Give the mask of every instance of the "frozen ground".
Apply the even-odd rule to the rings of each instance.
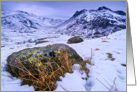
[[[108,36],[107,38],[105,37],[94,39],[86,39],[85,37],[84,42],[83,42],[76,44],[68,44],[71,47],[76,50],[79,55],[84,59],[90,59],[92,55],[92,57],[91,61],[92,65],[87,65],[87,66],[90,71],[89,75],[90,77],[86,80],[81,79],[85,77],[87,76],[79,70],[80,65],[74,65],[75,69],[72,70],[74,71],[72,74],[68,73],[65,74],[65,77],[60,77],[62,81],[58,81],[57,84],[58,85],[55,91],[117,91],[115,90],[122,91],[126,91],[126,67],[125,67],[120,64],[126,64],[126,30],[122,30]],[[1,48],[1,90],[4,91],[34,91],[34,88],[27,85],[21,86],[20,87],[21,81],[21,80],[14,78],[12,79],[6,76],[10,76],[10,74],[3,69],[5,68],[3,68],[6,63],[6,58],[11,54],[14,52],[27,48],[38,47],[56,43],[62,43],[67,44],[67,41],[70,37],[70,36],[61,35],[57,34],[46,34],[41,31],[40,32],[30,33],[21,33],[15,34],[12,32],[8,34],[5,33],[2,39],[1,45],[6,46]],[[40,38],[46,38],[43,40],[48,40],[49,42],[36,45],[32,42]],[[31,38],[32,43],[30,43],[26,42]],[[26,41],[25,43],[17,44],[17,42],[23,42]]]

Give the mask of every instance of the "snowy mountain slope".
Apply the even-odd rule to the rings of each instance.
[[[64,34],[73,35],[77,35],[82,36],[88,38],[95,38],[99,37],[106,36],[112,33],[126,28],[126,13],[122,11],[114,11],[104,6],[102,7],[100,7],[96,10],[88,10],[84,9],[80,11],[75,12],[75,14],[68,20],[64,22],[56,27],[56,32],[58,32]]]
[[[60,20],[56,20],[48,18],[39,17],[35,15],[26,12],[18,11],[17,12],[7,11],[2,12],[1,17],[4,19],[0,22],[3,22],[1,30],[2,30],[1,35],[1,73],[1,87],[2,91],[34,91],[34,87],[26,85],[21,86],[21,80],[14,77],[12,79],[6,76],[11,76],[11,74],[4,70],[4,67],[7,62],[6,60],[8,56],[14,52],[16,52],[26,48],[41,47],[51,44],[61,43],[66,44],[75,49],[78,54],[84,59],[90,59],[92,55],[91,65],[87,64],[87,68],[90,70],[88,80],[81,79],[87,75],[81,73],[78,65],[75,65],[76,69],[73,73],[66,73],[64,78],[60,76],[61,80],[57,82],[57,87],[55,91],[64,91],[65,88],[67,92],[68,91],[111,91],[116,91],[116,89],[119,91],[126,91],[126,29],[125,31],[126,23],[126,17],[124,11],[113,11],[106,7],[101,7],[96,10],[82,10],[77,12],[68,20],[56,27],[56,32],[59,33],[71,35],[79,35],[85,37],[83,42],[75,44],[67,44],[67,40],[73,36],[62,35],[60,34],[53,34],[55,29],[46,29],[46,33],[44,29],[48,27],[48,26],[52,26],[60,23]],[[39,39],[43,39],[49,42],[35,45],[35,42]],[[95,38],[100,37],[102,38],[92,39],[86,39],[91,37]],[[109,37],[101,37],[106,35]],[[92,52],[90,51],[92,47]],[[112,88],[113,84],[115,86]]]
[[[8,56],[14,52],[16,52],[26,48],[41,47],[46,46],[50,44],[61,43],[69,45],[71,47],[76,50],[79,55],[84,59],[91,58],[91,47],[92,49],[92,59],[91,61],[92,65],[87,65],[87,66],[90,71],[89,76],[90,77],[86,80],[81,79],[86,76],[80,72],[79,71],[77,67],[76,70],[72,73],[67,73],[66,72],[65,77],[60,77],[61,79],[62,80],[57,82],[57,87],[55,91],[64,91],[65,88],[68,91],[110,91],[111,87],[114,85],[113,89],[112,90],[113,92],[117,88],[118,91],[126,91],[126,67],[121,65],[123,64],[127,65],[126,64],[126,30],[123,30],[116,32],[108,36],[108,38],[104,37],[99,38],[95,39],[87,39],[85,38],[83,42],[76,44],[67,44],[67,40],[72,37],[71,36],[61,35],[59,33],[57,37],[58,38],[51,38],[45,39],[49,41],[49,42],[36,45],[34,44],[36,43],[31,43],[17,44],[19,45],[12,44],[1,48],[1,76],[1,87],[2,91],[25,91],[23,90],[30,91],[34,91],[34,90],[33,86],[23,85],[25,86],[20,86],[21,82],[22,81],[14,77],[11,79],[10,77],[2,76],[4,75],[11,76],[9,73],[4,70],[4,67],[7,62],[6,60]],[[41,39],[43,33],[38,32],[36,33]],[[113,54],[112,55],[113,60],[110,59],[112,58],[109,58],[107,53]],[[37,36],[33,34],[31,35],[32,37],[30,38],[34,38]],[[57,34],[49,34],[49,38],[52,35],[56,36]],[[23,40],[27,37],[27,34],[26,37],[24,35],[22,39]],[[114,81],[115,79],[115,86],[114,83],[113,85]]]
[[[50,26],[56,26],[64,22],[66,20],[58,19],[54,19],[50,18],[40,17],[39,19],[44,22],[45,25]]]
[[[26,32],[26,33],[30,32],[44,29],[48,27],[49,26],[55,26],[63,22],[64,20],[59,19],[55,19],[43,17],[40,17],[33,14],[22,11],[1,11],[1,27],[4,29],[8,29],[19,32]]]

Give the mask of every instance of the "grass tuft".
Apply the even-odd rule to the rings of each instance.
[[[59,59],[59,61],[51,60],[53,61],[48,62],[48,61],[44,63],[39,60],[38,58],[34,57],[34,59],[33,59],[35,63],[32,63],[32,64],[29,68],[23,65],[21,60],[19,59],[17,59],[18,65],[20,67],[13,66],[10,62],[8,66],[11,68],[8,68],[7,66],[7,71],[11,73],[14,76],[22,80],[23,80],[21,84],[21,85],[25,85],[27,84],[31,86],[34,86],[36,92],[37,91],[54,91],[56,89],[57,85],[56,86],[56,81],[60,81],[60,76],[62,76],[64,77],[65,72],[66,73],[72,73],[72,69],[71,68],[74,63],[73,63],[71,59],[68,58],[67,51],[62,51],[64,52],[60,52]],[[89,63],[90,65],[90,61],[88,60],[87,60],[83,62],[78,63],[82,66],[81,69],[82,71],[83,69],[86,73],[88,77],[89,70],[86,67],[86,63]],[[21,71],[16,71],[16,69],[17,68]],[[14,67],[16,68],[13,68]]]
[[[114,59],[116,58],[113,58],[111,53],[105,53],[107,54],[109,59],[112,61],[116,60]]]
[[[102,40],[102,42],[105,42],[103,43],[108,42],[110,41]]]
[[[4,47],[6,46],[1,46],[1,48]]]
[[[84,70],[87,76],[88,77],[89,77],[88,73],[89,75],[89,70],[86,66],[87,63],[91,65],[91,61],[88,59],[84,61],[79,63],[81,66],[81,70]]]
[[[97,51],[100,49],[98,48],[94,49]]]

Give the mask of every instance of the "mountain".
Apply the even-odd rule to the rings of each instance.
[[[74,15],[72,17],[61,24],[55,27],[57,33],[65,34],[74,36],[76,35],[88,38],[96,38],[109,35],[110,34],[114,32],[118,31],[122,29],[126,29],[126,13],[120,10],[118,11],[114,11],[104,6],[102,7],[100,7],[96,10],[92,10],[94,9],[88,10],[84,9],[80,11],[76,11]]]
[[[34,14],[22,11],[1,11],[1,25],[2,29],[8,29],[19,32],[27,32],[27,33],[39,30],[43,30],[50,27],[55,26],[63,22],[64,20],[59,19],[55,19],[43,17],[41,17],[34,15]]]

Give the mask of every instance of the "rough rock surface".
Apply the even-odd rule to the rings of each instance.
[[[73,37],[67,40],[69,41],[67,43],[69,44],[74,43],[78,43],[83,42],[83,39],[81,38],[82,37],[77,36]]]
[[[22,71],[20,70],[22,69],[19,69],[20,66],[19,65],[20,61],[19,63],[20,60],[22,64],[28,69],[29,69],[29,67],[33,64],[35,64],[37,67],[37,63],[34,61],[38,61],[37,60],[42,62],[42,64],[44,64],[48,62],[52,62],[54,61],[58,63],[59,65],[59,59],[60,53],[62,53],[66,51],[68,56],[68,58],[72,60],[73,64],[76,63],[78,63],[82,61],[82,59],[77,53],[74,49],[64,44],[52,44],[54,45],[49,45],[45,47],[41,47],[29,48],[22,50],[21,51],[12,53],[9,57],[8,55],[7,62],[7,69],[10,70],[14,69],[17,73]]]

